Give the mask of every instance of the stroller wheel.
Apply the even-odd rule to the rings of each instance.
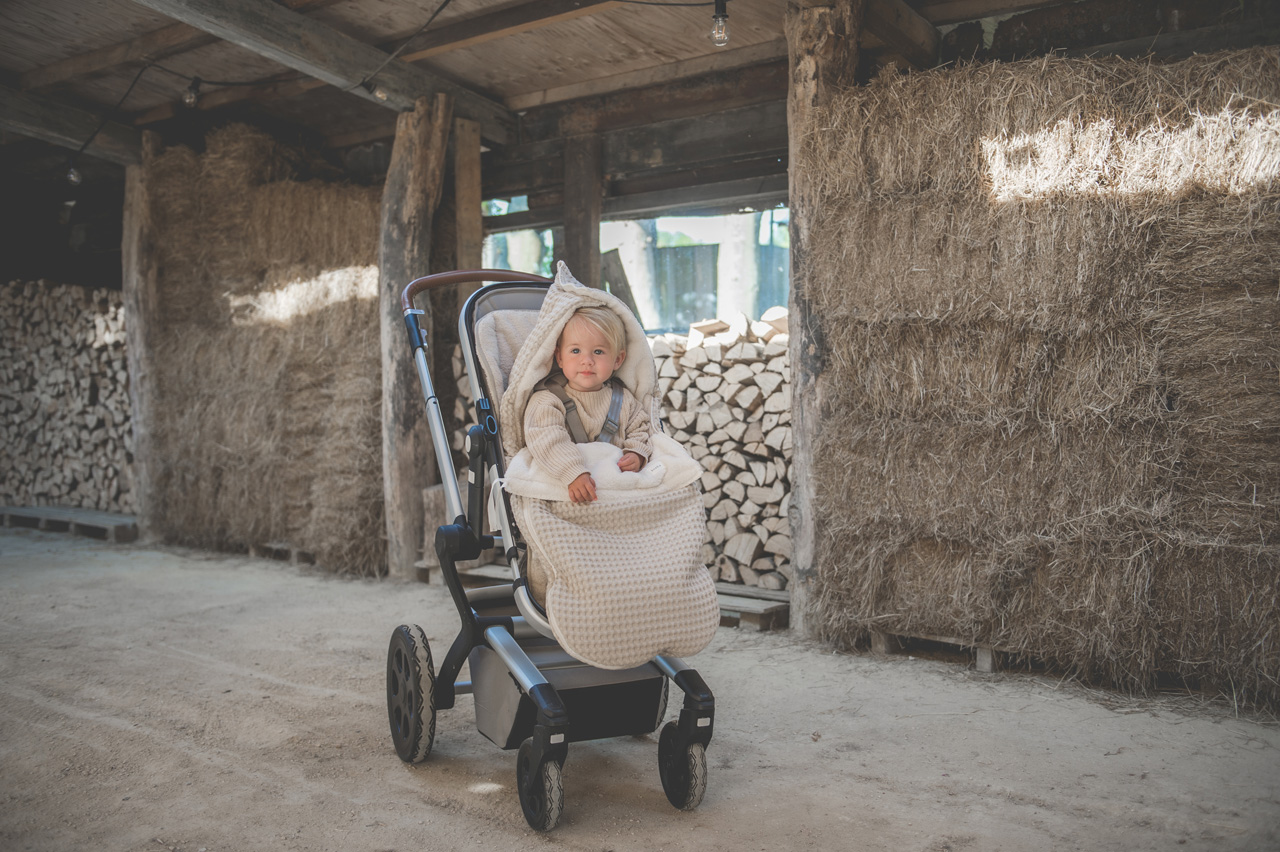
[[[537,831],[549,831],[557,825],[563,806],[563,792],[560,763],[553,759],[544,759],[540,765],[534,766],[532,740],[525,740],[520,747],[517,759],[517,786],[521,808],[529,825]]]
[[[672,805],[682,810],[692,810],[701,803],[706,789],[707,777],[704,745],[696,742],[681,747],[678,735],[678,724],[673,721],[664,725],[659,741],[659,771],[664,791]]]
[[[400,625],[393,633],[388,651],[387,674],[387,700],[391,734],[397,753],[402,760],[411,763],[421,762],[430,752],[434,741],[436,717],[434,698],[435,673],[430,649],[422,628],[416,625]]]

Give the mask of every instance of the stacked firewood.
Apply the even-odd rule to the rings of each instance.
[[[792,576],[790,529],[787,514],[790,501],[791,412],[786,309],[773,307],[754,323],[741,315],[731,320],[709,320],[693,324],[687,334],[668,333],[649,338],[658,370],[659,391],[666,428],[703,465],[703,497],[708,515],[708,531],[702,557],[721,580],[772,589],[785,589]],[[460,347],[454,351],[453,374],[460,390],[453,414],[459,423],[473,424],[473,404]],[[454,434],[453,449],[462,450],[465,429]]]
[[[124,314],[120,292],[41,282],[12,281],[0,287],[0,448],[4,476],[0,478],[0,503],[19,505],[49,505],[130,513],[134,510],[131,491],[131,416],[125,348]]]
[[[691,325],[688,335],[666,334],[651,339],[666,423],[673,434],[703,466],[702,484],[708,516],[708,539],[703,556],[722,580],[771,589],[784,589],[791,578],[791,540],[787,513],[790,501],[791,400],[786,309],[773,307],[756,323],[741,315],[732,320],[708,320]]]

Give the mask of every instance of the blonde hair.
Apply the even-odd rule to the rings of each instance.
[[[625,352],[625,329],[622,321],[615,312],[606,307],[597,305],[587,305],[576,309],[571,319],[580,319],[596,329],[609,343],[613,349],[615,355]]]

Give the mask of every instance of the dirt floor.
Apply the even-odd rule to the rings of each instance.
[[[1280,726],[1191,698],[1127,699],[1038,675],[978,673],[953,660],[837,654],[791,635],[722,628],[711,646],[693,660],[717,696],[716,736],[708,750],[710,784],[701,808],[685,814],[667,804],[658,779],[654,736],[573,745],[564,771],[565,812],[558,830],[543,836],[526,829],[513,786],[515,752],[503,752],[477,734],[469,696],[439,717],[436,750],[425,763],[410,767],[396,758],[388,732],[384,687],[385,645],[401,622],[422,623],[439,659],[458,629],[443,587],[314,576],[282,563],[175,549],[109,544],[68,534],[0,529],[0,848],[7,850],[425,850],[555,848],[578,850],[975,850],[1274,850],[1280,848]]]

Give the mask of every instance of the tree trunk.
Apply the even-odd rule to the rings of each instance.
[[[438,470],[426,418],[424,400],[406,335],[399,295],[411,280],[428,274],[432,221],[442,190],[452,107],[447,95],[436,95],[434,99],[420,98],[413,111],[400,114],[382,201],[380,256],[380,304],[383,387],[382,407],[384,492],[389,574],[394,577],[413,578],[424,526],[423,489],[438,481]],[[422,328],[431,329],[430,315],[422,317]]]
[[[162,147],[158,134],[146,130],[142,137],[142,160],[140,164],[127,166],[123,212],[122,277],[130,403],[132,407],[134,500],[140,537],[150,537],[154,531],[155,490],[153,476],[156,469],[154,429],[156,339],[159,304],[154,222],[152,217],[149,172]]]
[[[810,305],[811,288],[806,254],[812,190],[808,177],[801,168],[800,144],[810,130],[814,109],[824,104],[836,90],[854,84],[864,0],[833,0],[818,6],[818,0],[802,0],[788,4],[785,24],[790,66],[790,86],[788,102],[789,161],[792,165],[789,182],[791,253],[791,279],[789,305],[791,378],[793,393],[793,452],[790,511],[792,534],[792,558],[796,582],[792,586],[792,627],[806,633],[808,587],[816,573],[815,554],[814,470],[818,462],[813,453],[818,444],[826,351],[820,317],[814,315]]]

